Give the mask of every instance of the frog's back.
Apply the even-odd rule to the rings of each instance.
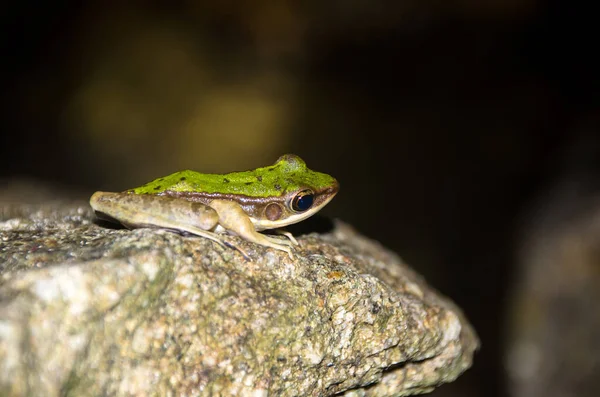
[[[189,170],[178,172],[155,180],[145,185],[128,191],[129,193],[142,194],[160,194],[180,196],[184,195],[188,197],[199,196],[232,195],[259,198],[268,198],[281,197],[287,193],[309,188],[318,191],[338,185],[336,180],[329,175],[313,171],[307,168],[303,160],[294,155],[283,155],[275,164],[249,171],[235,172],[224,174],[207,174]]]
[[[171,192],[178,193],[184,193],[241,195],[255,197],[271,197],[283,194],[284,181],[281,175],[271,172],[272,176],[264,173],[265,168],[252,171],[240,172],[235,172],[227,174],[205,174],[190,170],[181,171],[155,180],[142,186],[128,191],[137,194],[167,194]]]

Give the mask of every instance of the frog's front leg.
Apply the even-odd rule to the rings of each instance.
[[[269,238],[261,233],[257,232],[251,220],[238,203],[233,201],[216,199],[210,202],[210,207],[216,210],[219,216],[218,224],[227,230],[236,234],[246,240],[261,245],[286,252],[292,260],[294,257],[290,246],[281,242],[277,241],[273,238]]]

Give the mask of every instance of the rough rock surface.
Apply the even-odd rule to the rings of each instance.
[[[285,254],[230,237],[253,257],[249,262],[233,249],[225,249],[206,239],[150,229],[126,230],[96,224],[91,210],[85,202],[72,203],[59,202],[34,205],[3,204],[0,211],[0,396],[53,395],[165,395],[326,396],[340,394],[359,396],[402,396],[428,392],[446,382],[451,382],[471,365],[478,342],[474,331],[455,305],[432,289],[394,254],[339,222],[329,233],[301,235],[295,261]]]

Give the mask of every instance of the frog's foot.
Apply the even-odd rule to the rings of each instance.
[[[285,230],[279,229],[275,229],[275,233],[282,235],[288,238],[293,244],[294,245],[299,245],[298,241],[295,238],[291,233]]]
[[[227,248],[229,245],[229,243],[219,236],[219,235],[199,229],[187,227],[184,228],[180,227],[180,229],[190,234],[202,237],[211,240],[219,245],[224,248]]]
[[[286,240],[283,240],[288,244],[282,244],[281,241],[273,241],[266,236],[268,241],[268,245],[266,242],[262,242],[258,243],[258,244],[279,250],[287,253],[290,259],[294,260],[295,258],[291,248],[290,242]]]
[[[262,234],[262,233],[255,232],[255,234],[246,236],[245,237],[247,240],[263,246],[275,249],[286,252],[290,259],[294,259],[293,249],[292,251],[293,243],[289,240],[276,237]]]
[[[250,256],[242,249],[238,246],[230,242],[225,239],[219,234],[203,230],[199,228],[191,226],[179,226],[179,229],[191,234],[209,239],[216,243],[224,248],[232,248],[236,250],[242,254],[246,260],[251,260]]]
[[[293,243],[289,240],[282,238],[266,235],[257,232],[255,236],[249,236],[247,240],[263,246],[286,252],[290,259],[294,260],[293,247]],[[238,247],[232,247],[243,253],[243,251]]]

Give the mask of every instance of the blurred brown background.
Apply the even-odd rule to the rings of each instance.
[[[600,28],[591,7],[580,1],[454,0],[439,1],[329,0],[128,1],[7,2],[2,11],[2,143],[0,147],[0,186],[6,191],[26,182],[85,198],[96,190],[123,190],[186,167],[208,173],[249,169],[271,163],[281,154],[291,152],[303,157],[311,168],[337,176],[343,189],[324,212],[350,223],[365,234],[388,245],[464,309],[484,343],[473,368],[453,384],[442,387],[433,396],[600,396],[600,293],[599,211],[600,140],[598,35]]]

